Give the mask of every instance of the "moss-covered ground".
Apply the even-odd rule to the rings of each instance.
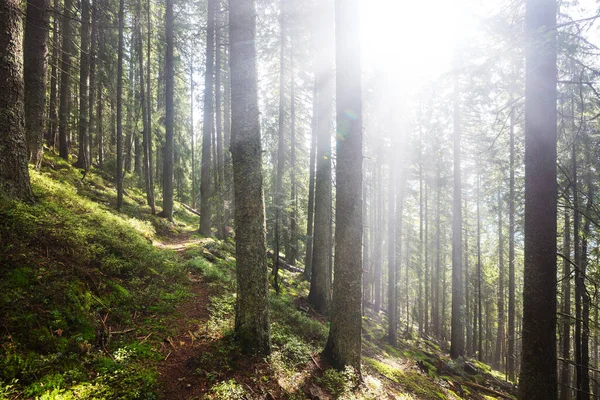
[[[197,218],[177,202],[174,224],[151,214],[142,191],[136,188],[136,176],[128,177],[125,204],[120,212],[116,212],[116,192],[107,173],[93,169],[82,179],[82,173],[56,157],[46,156],[41,171],[30,171],[36,203],[31,205],[0,199],[0,399],[161,399],[272,399],[341,398],[354,399],[475,399],[496,398],[499,393],[509,399],[511,387],[486,365],[470,362],[476,371],[472,376],[464,371],[465,360],[451,361],[436,343],[406,334],[395,348],[386,344],[385,315],[366,310],[364,320],[364,353],[362,377],[350,370],[340,372],[329,368],[319,354],[327,338],[327,319],[313,312],[307,304],[308,284],[296,273],[282,270],[282,293],[270,297],[273,354],[264,360],[245,357],[239,353],[233,335],[235,292],[235,264],[233,240],[220,241],[196,235]]]

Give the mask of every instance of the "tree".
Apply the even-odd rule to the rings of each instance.
[[[87,156],[88,146],[88,138],[87,134],[89,113],[89,91],[90,59],[89,55],[90,45],[90,0],[82,0],[81,27],[80,62],[79,97],[78,153],[78,158],[75,165],[80,168],[87,170],[89,166],[89,161]]]
[[[256,14],[253,0],[229,0],[230,26],[231,105],[232,119],[231,149],[233,165],[235,200],[237,291],[235,325],[236,337],[245,352],[265,355],[270,352],[270,338],[267,269],[266,234],[261,160],[262,156],[257,89],[257,72],[255,42],[256,32]]]
[[[29,0],[27,4],[23,59],[24,66],[25,98],[25,123],[29,158],[31,163],[39,168],[43,152],[42,144],[43,140],[44,118],[46,98],[46,92],[47,46],[49,26],[49,0]]]
[[[70,87],[69,83],[70,79],[71,53],[71,23],[72,17],[71,8],[73,7],[72,0],[64,0],[63,18],[61,26],[62,42],[61,52],[62,52],[61,62],[60,93],[59,118],[59,153],[61,158],[68,160],[69,154],[68,131],[68,122],[70,110]]]
[[[165,21],[166,33],[165,77],[165,102],[166,106],[165,115],[165,139],[163,173],[163,210],[161,215],[171,221],[173,220],[173,182],[174,160],[174,31],[173,27],[174,23],[173,4],[173,0],[167,0]]]
[[[18,0],[0,0],[0,55],[0,85],[3,89],[3,94],[0,98],[0,192],[8,197],[25,201],[33,201],[33,196],[30,185],[27,157],[27,146],[24,128],[24,96],[21,4]]]
[[[453,198],[452,249],[452,305],[451,328],[451,348],[450,353],[452,358],[456,358],[464,355],[464,291],[462,262],[462,196],[461,173],[461,134],[459,96],[459,79],[458,72],[455,73],[454,104],[454,175]]]
[[[388,322],[388,338],[390,345],[395,346],[397,339],[396,331],[397,329],[397,308],[396,285],[397,283],[395,253],[396,255],[395,240],[396,232],[394,220],[394,210],[396,205],[395,190],[395,161],[390,157],[390,166],[388,196]],[[399,214],[397,218],[402,218]],[[397,200],[401,202],[402,198]]]
[[[557,398],[556,337],[556,283],[557,264],[556,260],[557,202],[557,175],[556,171],[557,139],[556,80],[557,76],[556,53],[556,18],[557,6],[555,0],[526,0],[526,74],[525,123],[525,229],[524,234],[525,252],[524,271],[522,349],[519,394],[519,398],[525,400],[549,400]]]
[[[358,44],[360,40],[358,27],[359,21],[359,0],[335,0],[336,35],[336,55],[337,69],[336,88],[337,126],[336,211],[334,281],[333,289],[331,326],[324,354],[336,368],[351,366],[360,374],[361,363],[362,285],[362,163],[363,159],[362,96],[360,50]]]
[[[211,152],[211,138],[214,125],[213,104],[213,94],[214,86],[213,82],[214,68],[214,58],[215,48],[214,44],[215,32],[215,22],[216,0],[208,0],[208,17],[206,36],[206,65],[204,95],[202,150],[201,171],[201,180],[200,193],[201,197],[200,222],[200,233],[206,237],[211,237],[211,214],[210,199],[211,195],[210,178]]]
[[[122,123],[123,83],[124,31],[124,0],[119,0],[118,23],[119,28],[118,37],[117,86],[116,100],[117,102],[116,117],[117,131],[116,135],[117,167],[116,177],[117,189],[117,209],[121,209],[123,202],[123,149],[122,142],[123,132]]]
[[[316,124],[317,142],[315,186],[313,251],[310,292],[308,298],[311,305],[318,311],[325,314],[329,312],[331,297],[331,280],[329,274],[332,247],[330,231],[331,225],[332,188],[331,179],[331,118],[333,110],[334,82],[335,77],[332,56],[334,49],[332,26],[333,16],[329,1],[319,3],[317,10],[321,16],[317,25],[317,35],[322,42],[317,48],[315,67],[315,72],[318,82],[318,116]]]

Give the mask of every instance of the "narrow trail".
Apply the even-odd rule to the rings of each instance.
[[[199,398],[206,388],[198,384],[199,379],[195,374],[199,358],[210,342],[202,335],[210,317],[208,306],[211,294],[211,289],[203,277],[197,274],[189,273],[188,278],[191,284],[190,291],[192,295],[178,306],[169,322],[169,326],[174,328],[175,333],[173,337],[168,337],[161,345],[161,352],[165,358],[159,363],[158,368],[160,387],[159,398],[167,400]],[[186,251],[192,246],[201,244],[203,239],[197,238],[191,239],[192,232],[185,232],[166,241],[154,244],[160,248],[174,250],[185,258]]]

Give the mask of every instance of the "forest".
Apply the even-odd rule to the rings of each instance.
[[[0,399],[450,399],[588,400],[600,397],[600,179],[600,3],[595,0],[469,0],[416,2],[385,0],[0,0]]]

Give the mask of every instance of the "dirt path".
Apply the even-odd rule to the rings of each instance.
[[[200,275],[190,273],[187,278],[190,280],[192,296],[178,306],[170,321],[170,326],[174,327],[175,333],[173,337],[169,337],[161,346],[161,352],[165,358],[158,365],[160,389],[159,398],[163,399],[174,400],[199,398],[206,389],[203,385],[198,385],[198,377],[195,373],[199,357],[208,343],[198,333],[203,331],[210,317],[210,313],[207,308],[211,294],[211,289]],[[185,257],[185,252],[190,246],[200,244],[203,239],[190,239],[192,232],[185,232],[164,242],[154,243],[159,248],[174,250]]]

